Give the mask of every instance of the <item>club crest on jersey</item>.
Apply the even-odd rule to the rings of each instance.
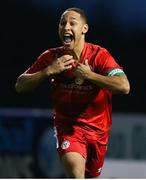
[[[83,78],[79,78],[79,77],[75,79],[75,84],[80,85],[82,85],[84,83],[84,79]]]
[[[101,167],[96,171],[99,173],[101,173],[102,169],[102,167]]]
[[[64,141],[63,142],[61,145],[62,150],[63,149],[67,149],[70,145],[70,142],[68,140],[66,140]]]

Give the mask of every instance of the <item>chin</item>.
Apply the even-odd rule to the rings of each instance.
[[[64,45],[64,48],[68,50],[72,50],[75,49],[71,46],[68,46]]]
[[[62,43],[65,49],[69,50],[73,50],[74,48],[74,43],[72,42],[69,44],[67,44],[63,42]]]

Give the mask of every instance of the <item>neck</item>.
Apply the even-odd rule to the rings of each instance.
[[[68,50],[68,53],[74,57],[74,59],[78,60],[79,61],[80,61],[83,49],[84,49],[84,44],[85,42],[84,41],[81,43],[72,50]]]

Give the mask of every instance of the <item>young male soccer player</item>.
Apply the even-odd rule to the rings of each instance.
[[[88,30],[87,18],[83,10],[76,8],[68,8],[61,16],[59,26],[59,35],[63,45],[63,47],[51,48],[42,53],[30,68],[18,77],[16,84],[16,88],[17,92],[22,92],[32,90],[46,79],[49,81],[52,89],[52,100],[54,104],[54,124],[57,132],[58,146],[57,148],[62,162],[66,171],[67,177],[72,178],[83,178],[87,177],[94,178],[100,175],[106,153],[110,129],[112,120],[111,115],[112,107],[111,98],[113,93],[129,94],[130,86],[127,78],[123,70],[106,49],[98,45],[85,42],[85,35]]]

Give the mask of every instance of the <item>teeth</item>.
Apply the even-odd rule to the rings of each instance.
[[[71,34],[64,34],[64,36],[71,36]]]
[[[64,37],[71,37],[71,35],[64,35]]]

